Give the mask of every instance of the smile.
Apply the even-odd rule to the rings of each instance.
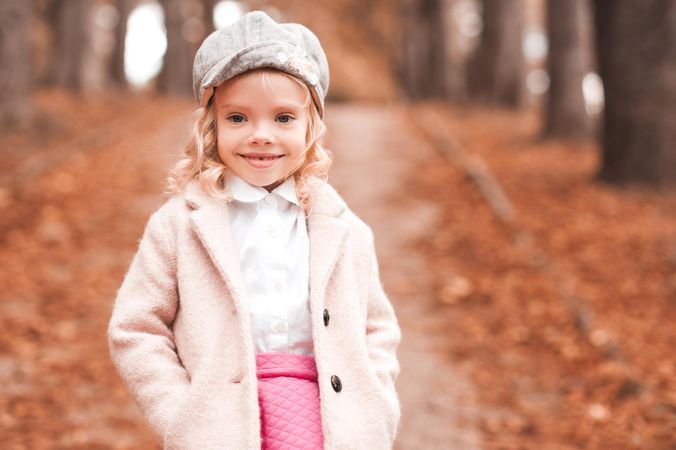
[[[282,157],[285,155],[269,155],[249,154],[240,154],[238,155],[248,159],[262,160],[264,161],[277,159]]]
[[[247,154],[236,154],[245,159],[249,164],[255,168],[261,169],[268,168],[275,164],[277,160],[282,158],[285,155],[271,155],[263,153],[251,153]]]

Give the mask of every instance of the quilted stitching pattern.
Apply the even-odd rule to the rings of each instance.
[[[323,442],[317,373],[314,357],[277,352],[256,354],[259,405],[261,413],[261,428],[262,450],[323,450]]]

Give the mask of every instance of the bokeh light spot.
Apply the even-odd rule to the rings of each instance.
[[[132,11],[129,17],[127,25],[127,33],[125,41],[125,73],[130,83],[137,86],[142,86],[159,73],[161,69],[163,56],[167,47],[166,30],[164,26],[164,16],[161,6],[155,2],[143,3]]]

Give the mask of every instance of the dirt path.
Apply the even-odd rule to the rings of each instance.
[[[480,438],[473,420],[473,411],[461,409],[460,404],[473,404],[473,385],[451,367],[443,351],[445,334],[434,308],[431,271],[423,253],[415,248],[415,241],[433,225],[437,210],[435,205],[415,196],[410,184],[414,169],[433,150],[415,137],[405,123],[404,111],[400,107],[386,108],[382,107],[332,106],[328,122],[330,133],[329,145],[334,153],[335,163],[330,179],[354,211],[374,229],[384,285],[395,307],[402,329],[402,342],[399,353],[402,370],[397,384],[402,404],[402,421],[396,449],[480,449]]]
[[[0,327],[0,440],[6,449],[158,449],[139,411],[120,382],[109,359],[105,333],[115,293],[132,256],[148,215],[164,201],[159,195],[165,171],[185,141],[191,104],[161,100],[137,101],[122,112],[137,119],[125,121],[124,132],[102,125],[95,142],[77,141],[71,157],[60,159],[57,165],[34,176],[30,185],[4,192],[0,204],[2,239],[0,250]],[[403,368],[398,383],[404,413],[396,449],[477,449],[480,442],[471,411],[459,407],[473,403],[473,386],[450,367],[443,352],[444,329],[435,312],[430,277],[423,254],[415,248],[415,240],[432,225],[437,212],[434,205],[415,197],[407,187],[409,174],[428,149],[409,133],[400,109],[333,105],[329,119],[330,145],[337,157],[331,179],[353,209],[374,228],[385,287],[395,306],[404,333],[399,355]]]

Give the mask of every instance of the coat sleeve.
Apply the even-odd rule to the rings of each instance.
[[[369,357],[379,380],[384,388],[396,399],[395,381],[400,369],[396,355],[396,351],[401,338],[400,328],[392,306],[384,291],[380,277],[376,255],[373,234],[369,231],[369,240],[367,248],[368,274],[367,318],[366,323],[366,343]]]
[[[158,437],[164,436],[172,416],[189,384],[188,374],[178,360],[171,326],[177,312],[178,300],[174,247],[167,238],[160,215],[158,210],[150,217],[137,250],[117,295],[108,329],[108,340],[111,357],[121,377]]]

